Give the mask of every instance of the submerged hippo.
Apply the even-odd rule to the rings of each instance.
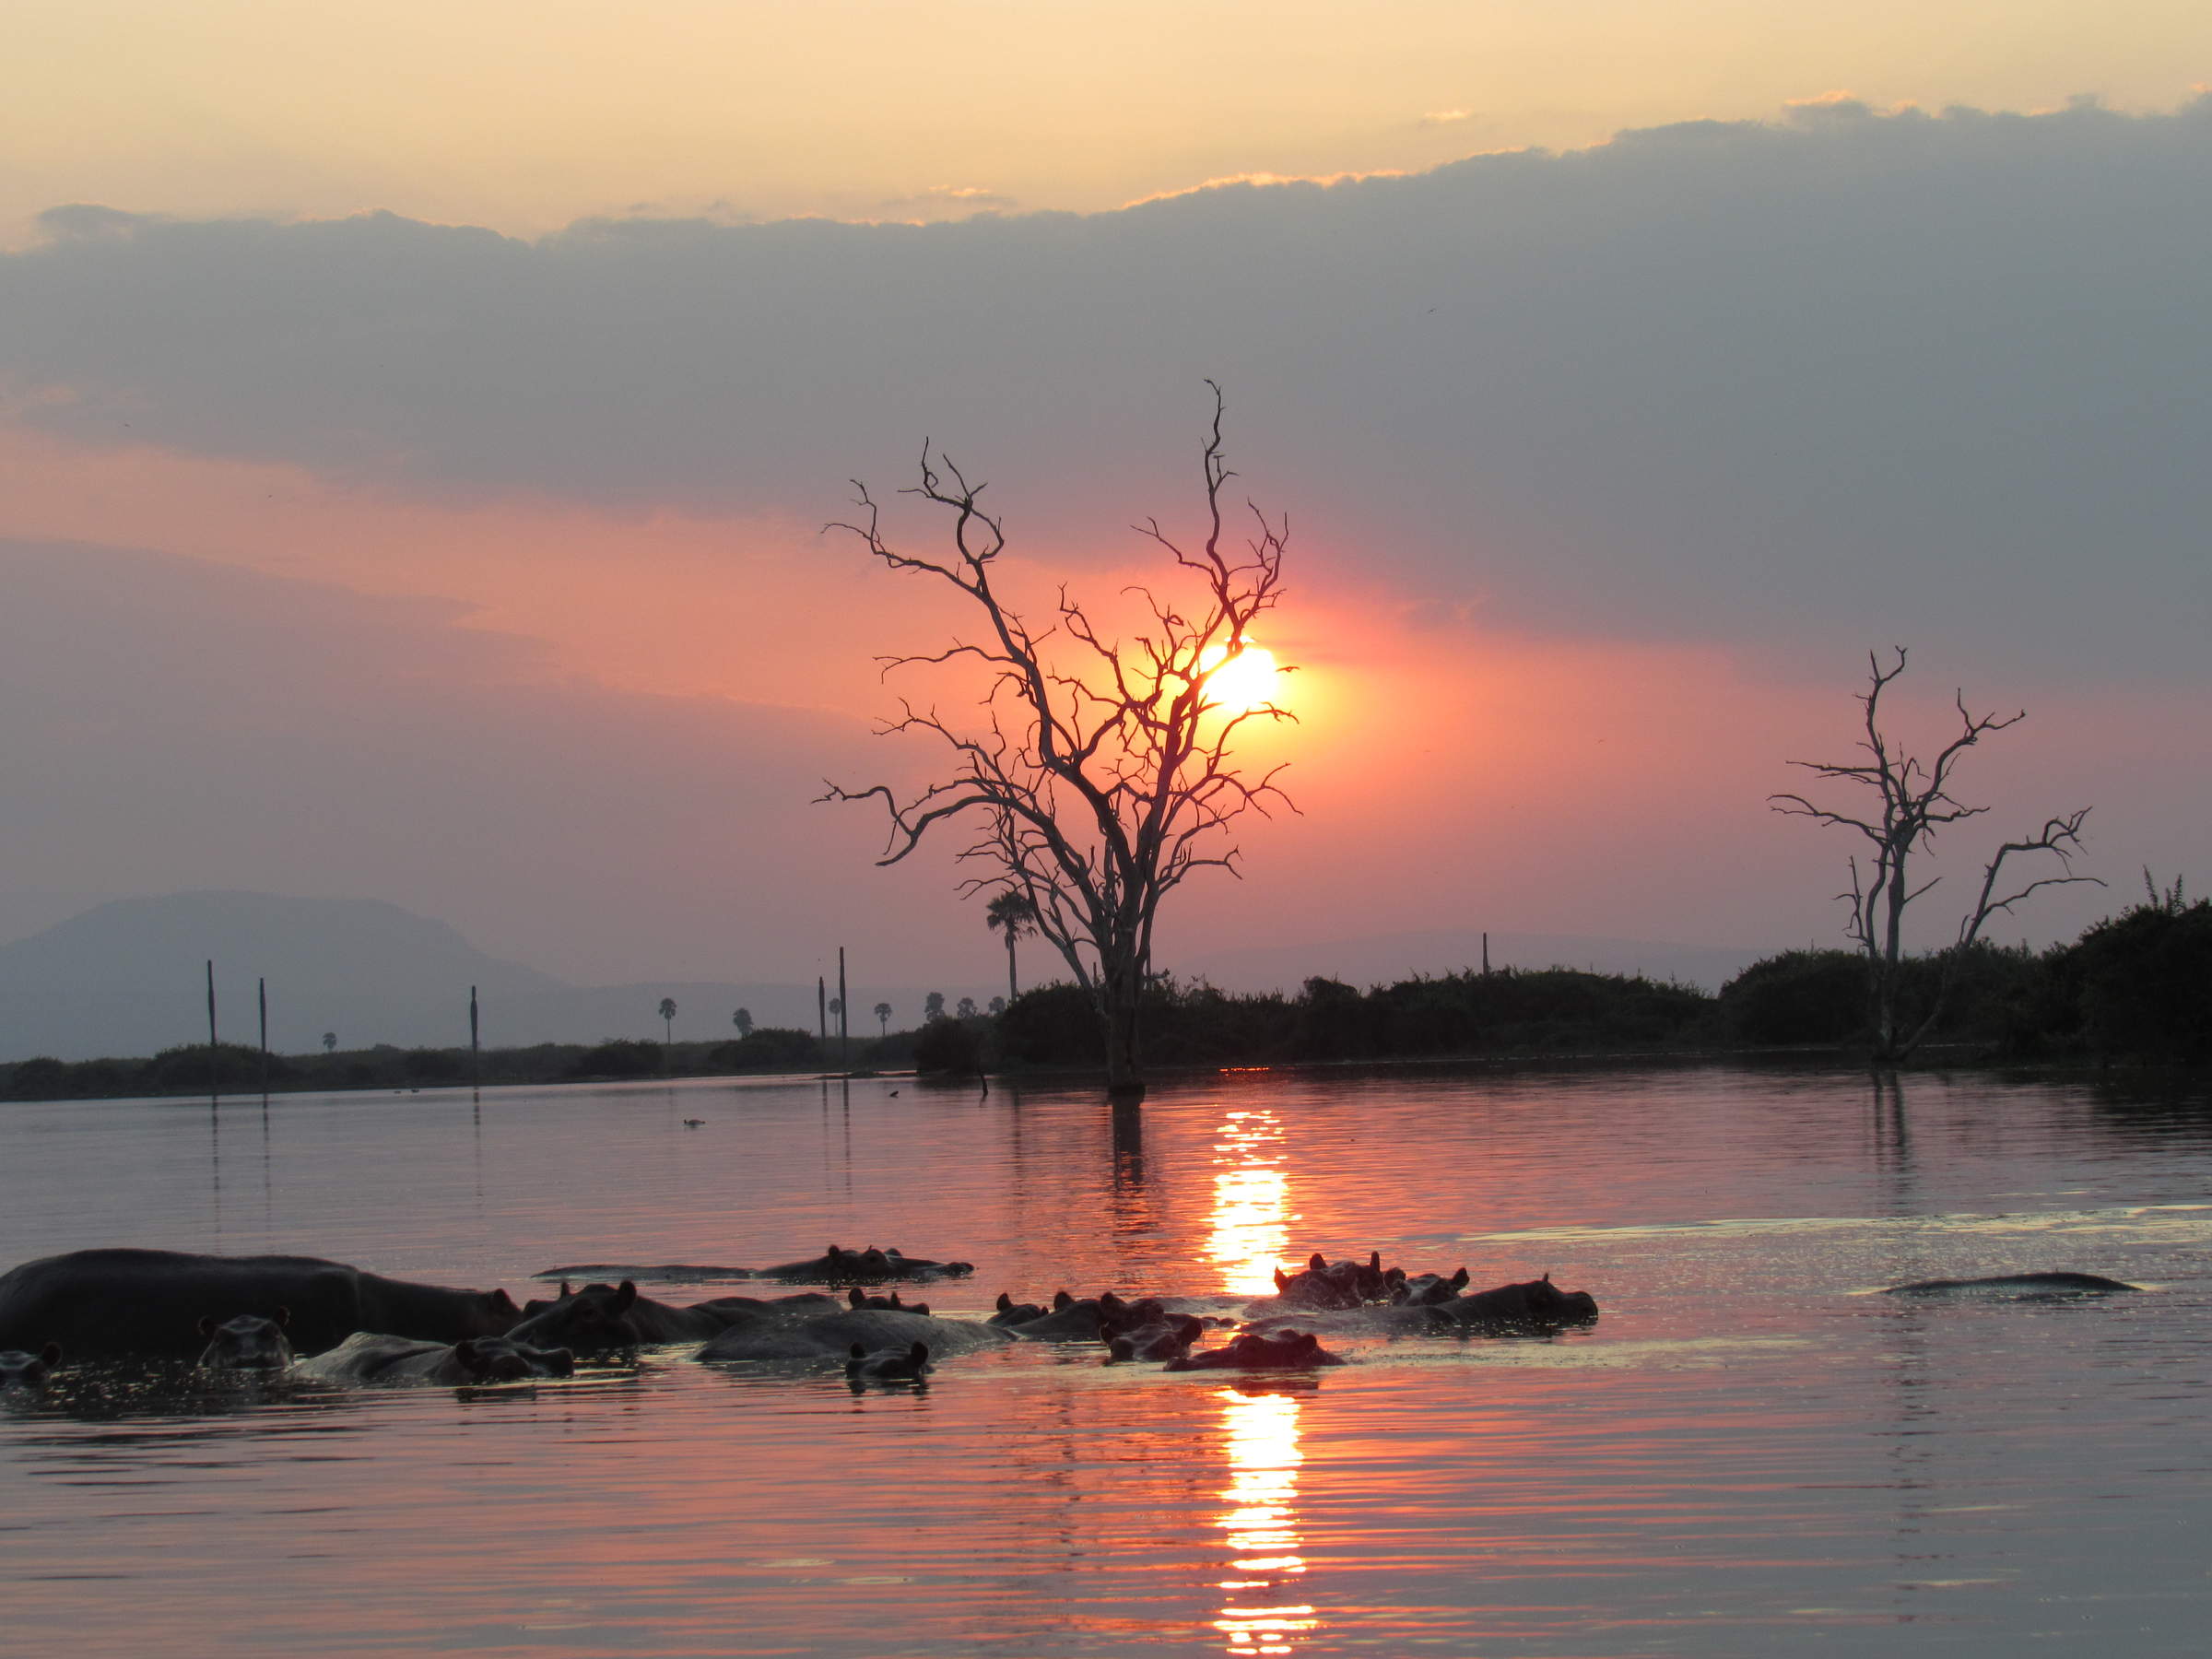
[[[1025,1340],[1061,1342],[1104,1341],[1115,1332],[1137,1325],[1155,1324],[1165,1318],[1165,1307],[1155,1299],[1125,1300],[1108,1289],[1095,1298],[1077,1299],[1064,1289],[1056,1293],[1052,1311],[1021,1323],[1006,1322],[1002,1326]]]
[[[1159,1319],[1109,1332],[1105,1338],[1108,1350],[1107,1363],[1173,1359],[1186,1357],[1193,1343],[1201,1338],[1206,1326],[1201,1318],[1189,1314],[1163,1312]]]
[[[917,1340],[903,1348],[890,1347],[870,1352],[863,1342],[852,1343],[844,1368],[846,1376],[856,1386],[867,1382],[906,1382],[924,1383],[932,1367],[928,1343]]]
[[[741,1297],[724,1298],[688,1307],[662,1302],[640,1294],[634,1282],[625,1278],[619,1285],[588,1284],[576,1290],[563,1283],[560,1297],[547,1302],[531,1302],[525,1318],[506,1334],[513,1341],[547,1347],[565,1347],[580,1353],[594,1354],[641,1347],[707,1339],[736,1322],[763,1316],[796,1318],[836,1308],[835,1299],[814,1294],[769,1300]]]
[[[1450,1302],[1459,1296],[1470,1280],[1468,1269],[1464,1265],[1449,1277],[1431,1273],[1407,1277],[1401,1277],[1393,1288],[1389,1299],[1393,1305],[1403,1306],[1440,1305]]]
[[[968,1276],[973,1272],[972,1264],[907,1256],[896,1248],[848,1250],[831,1243],[822,1256],[806,1261],[783,1264],[762,1270],[760,1276],[790,1281],[840,1284],[884,1282],[889,1280],[927,1280]]]
[[[888,1297],[866,1294],[859,1286],[853,1286],[848,1293],[847,1305],[853,1310],[901,1311],[927,1315],[932,1310],[927,1302],[905,1303],[895,1290]]]
[[[736,1323],[708,1341],[697,1356],[700,1360],[798,1362],[849,1359],[854,1343],[869,1353],[922,1343],[939,1358],[1002,1346],[1015,1339],[1006,1330],[976,1321],[889,1311],[848,1311],[795,1320],[763,1318]]]
[[[1967,1279],[1936,1279],[1888,1287],[1886,1294],[1916,1296],[1974,1295],[2023,1298],[2049,1298],[2141,1290],[2140,1287],[2095,1275],[2052,1270]]]
[[[1342,1358],[1323,1348],[1316,1335],[1286,1329],[1270,1335],[1243,1332],[1221,1348],[1189,1354],[1170,1360],[1164,1369],[1171,1371],[1225,1369],[1244,1370],[1306,1369],[1344,1363]]]
[[[502,1334],[521,1317],[521,1311],[503,1290],[476,1291],[391,1279],[340,1263],[303,1256],[221,1256],[143,1249],[95,1249],[34,1260],[0,1276],[0,1348],[58,1340],[76,1358],[153,1357],[192,1359],[203,1347],[196,1322],[213,1310],[265,1313],[281,1304],[290,1311],[290,1339],[310,1352],[334,1347],[355,1330],[378,1330],[440,1342]]]
[[[16,1349],[0,1350],[0,1389],[10,1387],[36,1388],[42,1385],[50,1372],[61,1362],[63,1351],[59,1344],[49,1342],[35,1353]]]
[[[1348,1259],[1331,1265],[1321,1253],[1313,1253],[1306,1268],[1295,1275],[1285,1275],[1278,1267],[1273,1274],[1278,1296],[1284,1308],[1346,1309],[1389,1298],[1394,1282],[1382,1267],[1379,1253],[1371,1253],[1366,1264]]]
[[[294,1376],[333,1382],[382,1385],[401,1384],[460,1385],[507,1382],[539,1377],[565,1377],[574,1374],[573,1355],[566,1348],[540,1348],[505,1337],[469,1338],[450,1346],[381,1334],[355,1333],[335,1348],[296,1363]]]
[[[285,1332],[289,1321],[289,1310],[280,1305],[270,1318],[241,1314],[218,1324],[211,1315],[198,1321],[198,1332],[207,1341],[196,1362],[204,1370],[265,1372],[282,1372],[294,1364],[295,1351]]]
[[[1049,1311],[1037,1303],[1016,1303],[1008,1293],[1002,1291],[996,1299],[994,1312],[988,1317],[987,1323],[994,1325],[1016,1326],[1043,1318]]]

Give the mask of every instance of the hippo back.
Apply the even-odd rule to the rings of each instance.
[[[704,1360],[800,1361],[848,1358],[855,1342],[869,1353],[925,1342],[932,1355],[945,1356],[1002,1346],[1014,1339],[1006,1330],[979,1322],[883,1310],[852,1310],[794,1321],[762,1320],[735,1324],[709,1341],[698,1356]]]

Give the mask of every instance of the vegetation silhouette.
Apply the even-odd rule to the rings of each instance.
[[[937,653],[884,658],[885,670],[973,660],[983,678],[975,717],[960,724],[907,701],[882,732],[930,735],[947,747],[949,773],[903,799],[883,783],[854,791],[830,783],[824,801],[883,800],[891,830],[882,865],[904,860],[939,823],[962,822],[973,835],[957,856],[986,867],[963,891],[1012,890],[1029,900],[1037,932],[1056,948],[1100,1024],[1109,1095],[1134,1100],[1143,1096],[1141,1032],[1157,912],[1165,897],[1198,869],[1236,867],[1231,828],[1247,811],[1288,804],[1270,771],[1248,776],[1233,749],[1246,722],[1291,718],[1271,702],[1230,708],[1212,695],[1212,680],[1247,649],[1253,622],[1277,606],[1288,527],[1250,506],[1254,527],[1241,550],[1226,543],[1222,497],[1232,474],[1225,463],[1222,390],[1210,381],[1215,408],[1203,451],[1204,539],[1185,547],[1149,519],[1137,527],[1199,591],[1194,604],[1135,587],[1147,630],[1127,641],[1104,638],[1092,613],[1063,589],[1048,624],[1035,629],[994,590],[994,566],[1007,544],[1002,522],[981,505],[983,487],[925,441],[913,495],[949,515],[949,550],[935,556],[908,551],[885,537],[878,505],[857,479],[859,520],[838,524],[889,569],[938,578],[971,601],[984,624],[982,643],[958,641]]]
[[[1879,1065],[1905,1059],[1936,1031],[1959,970],[1969,960],[1988,921],[2044,887],[2100,880],[2071,871],[2089,807],[2046,820],[2041,831],[2024,840],[2003,842],[1985,867],[1980,893],[1959,924],[1955,945],[1937,956],[1934,992],[1916,1018],[1900,1018],[1900,998],[1908,974],[1902,933],[1908,908],[1941,878],[1912,886],[1912,861],[1930,848],[1938,830],[1986,813],[1986,806],[1964,805],[1949,793],[1953,772],[1966,752],[1988,735],[2024,721],[2025,710],[2007,716],[1971,713],[1959,690],[1953,698],[1960,726],[1930,760],[1903,751],[1881,722],[1882,693],[1906,670],[1907,652],[1897,646],[1888,667],[1869,653],[1869,688],[1859,695],[1865,734],[1857,745],[1867,759],[1852,762],[1791,761],[1826,781],[1847,782],[1876,793],[1877,806],[1864,818],[1821,806],[1796,793],[1771,795],[1769,803],[1779,812],[1854,830],[1872,845],[1871,863],[1865,870],[1851,856],[1847,935],[1860,947],[1865,966],[1865,1021],[1871,1059]],[[2035,878],[1998,897],[2007,859],[2040,853],[2054,857],[2062,873]]]

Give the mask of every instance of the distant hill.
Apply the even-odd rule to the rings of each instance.
[[[487,1047],[662,1035],[656,1007],[665,995],[678,1002],[676,1036],[692,1041],[734,1034],[732,1012],[744,1006],[759,1025],[817,1026],[815,985],[674,982],[583,988],[479,951],[453,928],[385,902],[209,891],[115,900],[0,947],[0,1063],[46,1054],[62,1060],[144,1055],[206,1039],[205,965],[216,963],[218,1032],[225,1040],[253,1043],[257,1036],[256,980],[268,981],[271,1047],[280,1053],[308,1052],[332,1030],[344,1047],[465,1045],[469,988],[477,987]],[[925,988],[853,986],[854,1034],[875,1034],[874,1004],[891,1002],[898,1025],[919,1024]],[[989,998],[991,987],[946,983],[946,996]]]
[[[1283,947],[1237,948],[1208,952],[1176,964],[1178,978],[1203,978],[1223,990],[1240,992],[1298,991],[1306,978],[1324,975],[1360,988],[1408,979],[1419,974],[1440,975],[1481,966],[1484,936],[1477,931],[1440,931],[1378,935]],[[1492,932],[1488,937],[1490,966],[1540,969],[1558,966],[1674,981],[1713,990],[1770,951],[1606,937]]]

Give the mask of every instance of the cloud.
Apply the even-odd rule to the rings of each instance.
[[[535,241],[380,216],[292,224],[66,218],[51,242],[0,261],[0,374],[24,421],[78,444],[156,443],[183,453],[300,465],[346,485],[426,496],[567,498],[611,510],[833,515],[853,472],[896,485],[925,433],[982,470],[1022,547],[1063,562],[1124,555],[1133,514],[1174,515],[1206,374],[1230,387],[1232,456],[1261,500],[1293,510],[1303,569],[1334,569],[1518,629],[1772,644],[1778,661],[1851,665],[1866,641],[1948,641],[1966,662],[2026,659],[2087,677],[2196,677],[2212,617],[2202,533],[2212,509],[2202,272],[2212,267],[2212,100],[2147,117],[2081,106],[2044,114],[1864,111],[1835,98],[1765,123],[1695,123],[1630,132],[1588,151],[1479,156],[1419,175],[1223,181],[1110,214],[995,216],[928,225],[594,219]]]
[[[1008,212],[1019,205],[1014,198],[982,186],[935,185],[915,194],[888,199],[881,205],[886,212],[950,209],[962,212]]]
[[[1429,126],[1462,124],[1475,118],[1475,112],[1462,108],[1424,112],[1419,118],[1418,124]]]

